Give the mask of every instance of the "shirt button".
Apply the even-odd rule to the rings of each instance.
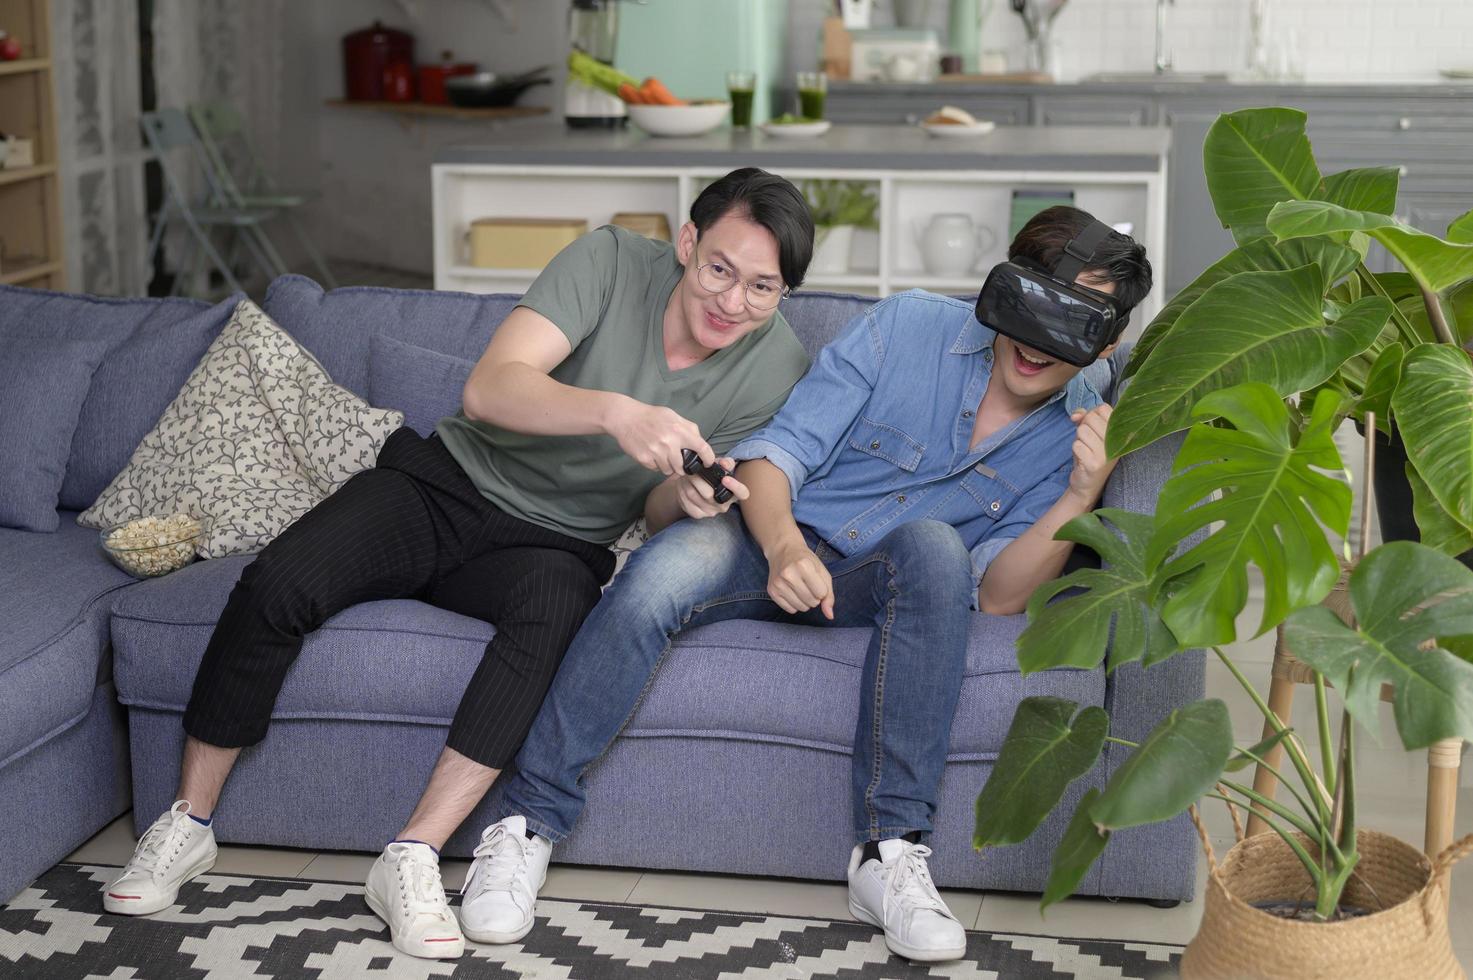
[[[965,410],[963,413],[963,417],[969,419],[973,417],[973,412],[970,410]]]
[[[869,445],[872,450],[878,450],[881,445],[880,441],[876,440]]]
[[[847,533],[848,538],[852,540],[857,539],[858,535],[858,531],[854,529],[850,529]]]
[[[1000,501],[995,500],[990,504],[990,508],[994,513],[1000,509]]]
[[[897,498],[897,502],[904,503],[906,499],[906,495],[900,494]]]

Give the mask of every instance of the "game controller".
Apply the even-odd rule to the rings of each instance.
[[[712,487],[716,504],[723,504],[732,499],[734,493],[722,483],[723,478],[731,474],[718,463],[714,463],[709,466],[703,466],[699,456],[691,449],[682,449],[684,473],[698,476]]]

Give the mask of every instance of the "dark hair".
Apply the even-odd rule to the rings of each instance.
[[[814,233],[814,225],[809,205],[799,190],[788,180],[757,168],[750,167],[734,170],[706,187],[693,202],[689,217],[701,235],[723,217],[733,213],[752,221],[769,231],[778,243],[780,273],[786,286],[795,290],[803,281],[812,256]]]
[[[1008,255],[1010,260],[1025,258],[1048,270],[1053,270],[1062,255],[1065,245],[1085,230],[1095,219],[1091,214],[1077,208],[1060,205],[1045,209],[1028,221],[1011,244]],[[1145,298],[1152,286],[1152,272],[1144,247],[1127,235],[1114,231],[1095,249],[1094,260],[1087,270],[1098,278],[1115,283],[1114,300],[1127,312]]]

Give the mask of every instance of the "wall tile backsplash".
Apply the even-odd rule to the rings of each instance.
[[[1473,68],[1473,0],[1266,0],[1268,34],[1279,46],[1270,58],[1280,71],[1296,72],[1309,81],[1435,78],[1438,68]],[[1156,0],[1070,0],[1055,23],[1059,81],[1071,81],[1099,72],[1150,71],[1154,61]],[[1243,72],[1247,66],[1250,46],[1249,14],[1252,0],[1176,0],[1167,6],[1167,46],[1174,68],[1186,72]],[[1024,67],[1024,32],[1006,0],[993,0],[982,28],[982,48],[1006,51],[1011,71]],[[821,21],[834,4],[825,0],[792,0],[790,57],[796,69],[816,63],[816,43]],[[945,34],[947,2],[932,0],[930,22]],[[889,0],[877,0],[874,25],[893,24]]]

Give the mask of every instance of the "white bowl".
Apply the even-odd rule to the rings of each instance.
[[[995,123],[989,120],[981,120],[974,124],[940,123],[921,122],[920,127],[930,135],[939,138],[964,138],[980,136],[992,132],[995,128]]]
[[[724,121],[730,110],[730,103],[724,101],[677,106],[632,104],[627,105],[628,115],[635,124],[652,136],[673,137],[696,136],[712,131]]]
[[[833,124],[829,119],[809,122],[795,123],[777,123],[769,121],[761,124],[762,131],[769,136],[780,138],[793,137],[818,137],[829,131]]]

